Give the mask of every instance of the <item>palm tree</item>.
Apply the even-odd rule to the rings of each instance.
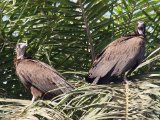
[[[15,74],[12,62],[11,62],[14,56],[14,47],[18,42],[27,41],[29,45],[27,53],[35,58],[45,62],[53,66],[61,72],[66,78],[77,82],[84,78],[96,55],[108,44],[113,40],[125,34],[132,32],[134,29],[135,24],[137,20],[143,20],[147,25],[147,37],[146,56],[146,60],[135,71],[132,75],[136,75],[148,77],[156,77],[160,75],[159,70],[160,65],[158,60],[160,57],[159,53],[160,23],[160,19],[159,12],[160,2],[156,0],[143,0],[139,1],[123,0],[83,0],[41,0],[43,1],[35,0],[20,1],[12,0],[4,0],[0,2],[0,15],[1,19],[0,26],[0,72],[2,76],[0,83],[1,88],[5,88],[10,97],[26,98],[28,97],[19,83]]]

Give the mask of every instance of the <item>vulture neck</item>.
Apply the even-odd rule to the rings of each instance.
[[[24,59],[25,59],[24,55],[18,55],[17,53],[17,57],[16,55],[13,61],[15,66],[17,66],[20,61]]]
[[[140,34],[139,35],[138,29],[135,33],[136,36],[143,36],[145,39],[145,33],[144,35]]]
[[[20,60],[25,58],[24,53],[25,52],[17,52],[17,57],[16,55],[17,60]]]
[[[19,60],[26,58],[25,57],[25,49],[19,49],[17,50],[16,51],[16,59]]]
[[[19,60],[24,59],[24,55],[20,55],[22,56],[17,56],[17,60]]]

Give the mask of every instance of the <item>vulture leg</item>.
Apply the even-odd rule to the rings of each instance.
[[[100,78],[101,77],[96,77],[93,82],[92,85],[96,85],[98,82]]]
[[[31,88],[31,92],[33,97],[32,98],[32,102],[30,103],[32,103],[37,100],[39,99],[37,98],[41,98],[42,94],[38,89],[32,86]]]
[[[34,103],[35,99],[36,100],[35,96],[33,96],[31,102],[31,104]]]

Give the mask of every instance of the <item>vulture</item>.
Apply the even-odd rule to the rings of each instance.
[[[32,98],[32,104],[35,100],[40,99],[50,99],[60,94],[68,92],[74,89],[74,87],[64,79],[62,75],[59,73],[53,68],[45,63],[38,60],[34,60],[25,56],[25,50],[27,46],[27,44],[25,43],[18,43],[16,47],[16,56],[14,60],[15,70],[16,68],[16,73],[19,78],[21,82],[31,93],[33,97]]]
[[[138,21],[137,23],[135,32],[128,35],[123,36],[119,38],[112,42],[103,49],[101,53],[97,56],[92,65],[92,66],[89,71],[87,76],[86,77],[86,81],[93,84],[106,84],[111,82],[115,82],[116,80],[121,81],[122,79],[125,83],[127,80],[127,75],[130,73],[143,61],[145,52],[145,23],[142,21]]]

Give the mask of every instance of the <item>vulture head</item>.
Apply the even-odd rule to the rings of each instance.
[[[27,46],[27,43],[18,43],[16,47],[16,51],[17,59],[23,59],[24,58],[25,50]]]
[[[139,34],[137,35],[141,35],[145,37],[145,23],[142,21],[138,21],[137,26],[137,30],[135,31]]]

